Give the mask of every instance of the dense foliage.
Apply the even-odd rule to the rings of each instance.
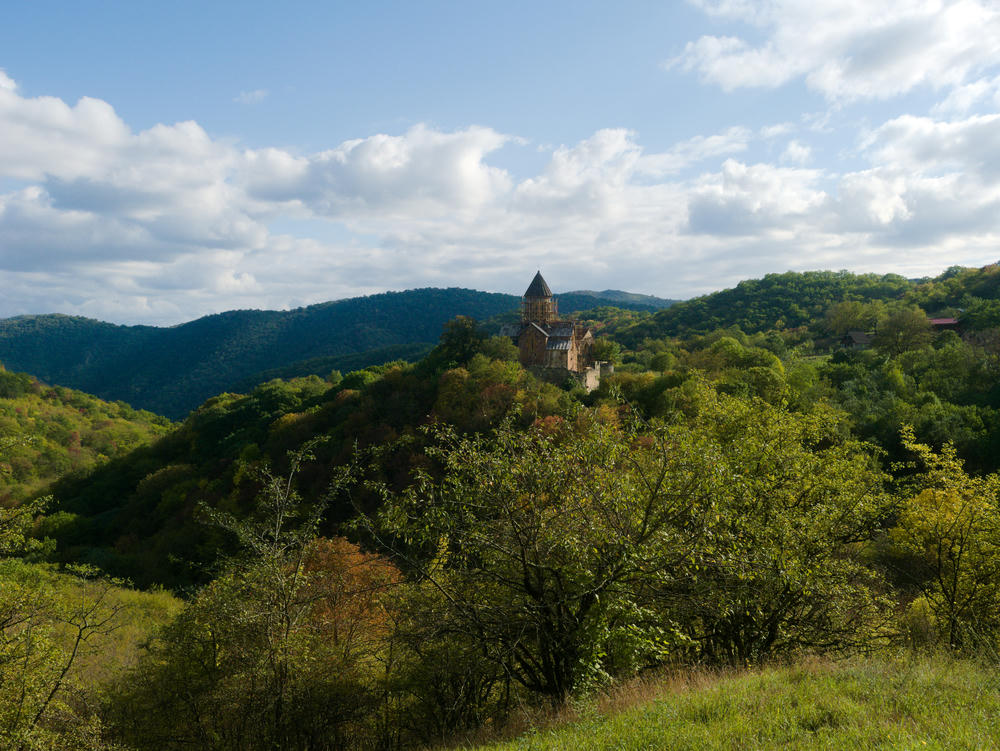
[[[59,542],[61,561],[83,561],[141,584],[159,583],[181,588],[212,576],[211,565],[227,547],[227,536],[197,521],[199,503],[237,513],[247,512],[260,488],[255,468],[267,464],[281,471],[287,470],[286,453],[319,436],[325,440],[314,448],[317,459],[304,467],[300,477],[304,493],[317,498],[329,484],[333,467],[347,460],[357,448],[380,445],[412,432],[427,419],[446,421],[468,431],[485,429],[516,406],[528,420],[568,409],[572,395],[536,379],[509,359],[515,354],[509,343],[482,338],[475,328],[457,325],[434,352],[420,364],[390,363],[326,381],[316,377],[263,384],[244,396],[225,393],[206,402],[170,435],[122,460],[108,463],[86,477],[68,477],[53,487],[55,502],[44,531]],[[409,468],[421,453],[419,445],[397,451],[381,472],[396,482],[404,482]],[[330,507],[323,530],[329,533],[355,513],[353,507],[341,498]],[[490,359],[480,348],[508,359]]]
[[[107,580],[94,579],[94,572],[80,567],[60,574],[48,566],[26,560],[39,552],[40,544],[30,536],[31,525],[44,506],[44,499],[12,509],[0,508],[0,749],[34,750],[113,749],[102,737],[99,709],[101,687],[137,659],[140,644],[153,630],[169,621],[179,608],[176,599],[163,593],[146,594],[129,591]]]
[[[628,333],[629,340],[634,344],[644,337],[658,337],[711,331],[736,325],[748,332],[790,328],[806,325],[821,317],[833,303],[848,300],[868,301],[899,299],[916,284],[897,275],[857,275],[844,271],[838,272],[822,271],[816,272],[770,274],[761,279],[743,281],[734,288],[679,303],[657,313],[648,321]]]
[[[617,412],[580,413],[575,420],[545,420],[526,432],[504,427],[488,438],[440,433],[426,454],[443,465],[443,480],[424,472],[403,494],[388,493],[378,518],[380,531],[428,554],[402,558],[442,595],[425,620],[435,625],[435,638],[473,637],[486,655],[524,688],[562,701],[580,685],[686,653],[694,659],[746,662],[797,646],[843,648],[871,638],[880,613],[871,572],[844,553],[846,544],[869,538],[888,508],[880,470],[866,447],[844,437],[829,410],[798,416],[763,404],[724,397],[700,386],[694,415],[662,424],[616,420]]]

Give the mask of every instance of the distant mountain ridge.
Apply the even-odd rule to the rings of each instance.
[[[665,309],[681,301],[619,290],[602,290],[604,291],[580,290],[554,295],[560,299],[565,296],[581,296],[597,298],[608,301],[618,307],[622,307],[622,303],[638,306],[643,306],[655,310]]]
[[[481,320],[518,308],[520,297],[458,288],[425,288],[322,303],[289,311],[241,310],[214,314],[170,328],[117,325],[85,318],[54,314],[0,319],[0,362],[10,369],[27,372],[45,381],[86,391],[104,399],[118,400],[174,418],[181,417],[206,399],[227,390],[244,390],[272,374],[306,374],[320,368],[360,368],[398,358],[417,359],[438,341],[444,323],[461,314]],[[558,295],[563,313],[609,305],[653,312],[656,304],[574,293]]]

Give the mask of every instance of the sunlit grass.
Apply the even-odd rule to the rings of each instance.
[[[160,628],[170,622],[183,606],[181,600],[167,591],[140,591],[121,586],[109,586],[101,581],[57,573],[51,567],[37,564],[52,603],[54,635],[57,644],[69,651],[75,634],[74,626],[59,623],[62,617],[74,619],[99,598],[102,604],[95,612],[95,619],[99,620],[115,611],[105,627],[101,627],[81,645],[68,676],[79,685],[94,688],[105,685],[136,663],[143,646]]]
[[[943,656],[931,658],[859,661],[841,665],[817,662],[728,676],[703,675],[670,680],[642,689],[638,704],[619,712],[596,703],[577,711],[577,718],[562,726],[530,732],[510,742],[481,748],[500,749],[668,749],[682,751],[793,749],[937,749],[941,751],[1000,748],[1000,678],[992,668]]]

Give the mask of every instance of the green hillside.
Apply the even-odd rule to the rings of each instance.
[[[255,469],[266,464],[284,472],[288,465],[287,453],[318,437],[323,440],[314,450],[317,460],[304,467],[300,480],[303,492],[311,499],[322,495],[330,483],[334,467],[348,460],[355,449],[381,445],[403,435],[413,437],[428,419],[444,419],[467,430],[484,430],[514,406],[531,414],[551,414],[570,407],[570,396],[552,385],[539,382],[515,363],[491,361],[481,355],[461,369],[442,367],[457,364],[438,347],[438,365],[429,359],[416,366],[399,363],[352,373],[335,384],[314,377],[268,382],[243,395],[223,394],[207,401],[164,439],[99,468],[85,477],[70,476],[53,486],[55,512],[45,531],[59,542],[61,560],[92,563],[111,573],[145,585],[155,583],[182,588],[205,578],[229,539],[201,522],[199,503],[243,514],[251,507],[261,485]],[[324,530],[333,531],[355,513],[353,505],[340,498],[329,510]],[[421,449],[418,442],[387,459],[387,472],[395,477]],[[376,503],[375,499],[362,493],[354,502]]]
[[[311,358],[256,373],[233,386],[231,390],[243,394],[258,385],[274,379],[287,380],[315,375],[325,377],[336,371],[347,373],[396,361],[416,362],[429,353],[433,348],[431,344],[420,342],[374,349],[347,355]]]
[[[51,387],[26,374],[7,371],[0,364],[0,505],[15,505],[66,474],[85,472],[95,466],[119,457],[166,434],[171,428],[169,420],[149,412],[135,410],[121,402],[109,403],[82,392],[62,387]]]
[[[10,557],[3,544],[9,540],[0,540],[0,749],[117,751],[123,747],[104,744],[96,711],[110,691],[144,655],[150,638],[182,612],[183,602],[165,591],[140,592],[117,583],[92,577],[87,571],[59,572],[54,567]]]
[[[452,288],[411,290],[319,304],[290,311],[233,311],[205,317],[176,327],[120,326],[83,318],[58,315],[23,316],[0,321],[0,360],[13,369],[28,372],[48,382],[76,388],[110,400],[123,400],[134,406],[179,419],[214,394],[253,386],[270,371],[296,375],[325,374],[335,368],[355,369],[402,357],[418,357],[434,345],[445,322],[461,314],[481,320],[518,308],[519,297]],[[564,314],[608,304],[605,299],[572,293],[560,298]],[[615,304],[631,309],[654,310],[648,303],[624,301]]]
[[[871,303],[917,305],[930,315],[959,316],[972,328],[987,328],[1000,324],[1000,264],[977,268],[952,267],[937,277],[914,280],[891,274],[881,275],[826,271],[771,273],[760,279],[742,281],[735,287],[677,303],[656,312],[622,334],[622,340],[634,345],[646,338],[703,334],[722,328],[737,326],[747,333],[811,326],[819,332],[830,307],[838,303]]]
[[[655,338],[705,332],[737,325],[748,333],[802,326],[821,318],[832,304],[845,300],[897,300],[916,287],[916,283],[897,275],[852,274],[848,272],[817,271],[770,274],[761,279],[742,281],[735,287],[675,304],[630,330],[627,335],[630,342],[636,343],[645,337]]]
[[[811,335],[798,332],[747,334],[721,331],[679,340],[655,340],[645,347],[620,351],[619,371],[591,395],[573,394],[539,382],[509,359],[515,355],[488,339],[460,351],[442,346],[420,365],[395,364],[361,370],[365,355],[313,359],[257,374],[236,386],[247,395],[221,394],[204,403],[168,438],[84,477],[70,477],[55,486],[59,521],[50,525],[65,561],[85,561],[137,581],[186,585],[205,576],[203,567],[216,559],[221,538],[196,521],[198,502],[235,509],[246,508],[259,487],[248,468],[266,461],[279,468],[285,466],[285,452],[315,437],[325,437],[318,466],[310,466],[303,477],[311,495],[319,494],[330,478],[330,466],[345,461],[355,446],[372,446],[415,433],[426,420],[443,420],[472,431],[489,428],[505,410],[518,405],[536,416],[557,414],[569,404],[607,405],[622,397],[645,418],[669,419],[688,398],[684,391],[703,378],[723,393],[806,411],[824,401],[843,411],[852,434],[880,445],[890,462],[909,458],[899,432],[903,424],[913,425],[917,439],[936,445],[950,439],[972,469],[997,470],[1000,440],[1000,399],[996,361],[982,346],[947,331],[932,342],[919,331],[912,343],[891,354],[880,345],[859,352],[822,349]],[[616,332],[649,320],[649,314],[607,309],[602,331]],[[413,345],[383,349],[378,359],[419,357],[423,349]],[[336,505],[328,515],[329,532],[348,519],[352,509]],[[337,370],[350,373],[342,382],[308,375]],[[823,327],[823,311],[809,325]],[[925,294],[936,287],[928,282],[918,288]],[[271,381],[255,387],[254,380]]]

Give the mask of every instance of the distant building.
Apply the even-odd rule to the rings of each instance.
[[[537,371],[549,380],[563,380],[567,377],[576,377],[589,391],[597,387],[602,372],[611,372],[611,364],[595,362],[593,356],[594,336],[590,329],[574,321],[559,319],[557,302],[539,270],[527,289],[522,299],[520,324],[507,324],[501,330],[501,335],[509,336],[519,348],[519,361],[526,368]]]
[[[930,324],[936,331],[951,330],[958,331],[960,328],[960,323],[957,318],[949,317],[944,317],[942,318],[929,318],[928,320]]]
[[[862,331],[854,330],[847,332],[841,340],[841,345],[846,348],[855,349],[865,349],[870,346],[873,338],[872,335]]]

